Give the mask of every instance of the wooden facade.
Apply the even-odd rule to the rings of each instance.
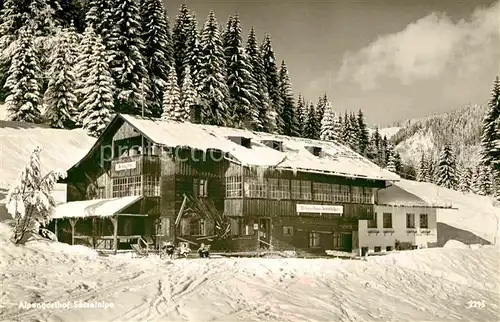
[[[140,195],[145,197],[127,212],[137,215],[122,220],[124,224],[118,224],[118,234],[135,236],[139,235],[152,240],[157,247],[164,240],[189,241],[193,247],[203,242],[212,244],[212,249],[232,251],[248,251],[264,248],[275,250],[293,250],[311,253],[332,249],[354,251],[358,246],[357,232],[359,219],[370,219],[374,211],[376,190],[385,187],[384,181],[345,178],[327,174],[298,172],[291,169],[278,170],[246,167],[233,160],[225,153],[214,151],[196,151],[186,147],[168,147],[158,145],[122,119],[116,118],[83,160],[68,172],[68,202],[100,198],[111,198]],[[195,213],[190,205],[183,205],[186,195],[211,205],[222,215],[226,217],[230,228],[227,239],[214,238],[214,223]],[[337,214],[297,213],[297,205],[333,205],[342,206],[343,212]],[[79,229],[92,236],[109,234],[114,225],[102,222],[97,230],[95,218],[80,222]]]

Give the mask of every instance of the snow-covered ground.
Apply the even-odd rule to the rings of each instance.
[[[426,321],[449,320],[495,321],[500,314],[500,300],[499,249],[489,246],[473,249],[468,246],[430,249],[395,253],[382,257],[371,257],[366,261],[323,259],[228,259],[220,258],[165,261],[158,258],[132,258],[128,255],[102,257],[87,248],[43,241],[31,242],[25,247],[15,247],[7,241],[8,227],[0,222],[0,320],[13,321],[180,321],[234,321],[238,320],[255,321],[269,320],[280,321]],[[36,302],[70,308],[25,308],[20,306]],[[109,308],[82,308],[90,305],[101,305]]]
[[[455,209],[437,209],[437,221],[472,233],[492,243],[495,243],[495,237],[500,243],[500,207],[495,207],[493,198],[489,197],[476,195],[471,193],[467,194],[438,186],[431,183],[402,180],[396,184],[409,192],[418,196],[429,204],[444,205],[450,205]],[[440,232],[438,229],[438,238]]]

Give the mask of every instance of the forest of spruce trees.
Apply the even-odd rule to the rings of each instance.
[[[162,0],[90,0],[83,4],[78,0],[4,0],[0,13],[0,100],[4,101],[11,120],[36,123],[47,123],[56,128],[84,128],[91,136],[99,136],[115,112],[157,117],[167,120],[226,126],[307,138],[336,141],[346,145],[379,165],[406,178],[433,182],[446,187],[488,194],[494,190],[494,178],[489,176],[491,183],[485,183],[482,178],[493,172],[487,169],[498,167],[498,126],[498,95],[493,97],[488,118],[485,122],[483,138],[484,160],[477,169],[457,169],[451,147],[445,146],[437,162],[423,158],[419,165],[403,164],[393,144],[376,129],[370,136],[362,111],[355,113],[338,113],[332,106],[326,94],[322,94],[316,102],[307,101],[302,95],[295,96],[286,62],[277,60],[270,34],[264,34],[260,42],[254,28],[249,28],[248,37],[244,41],[241,23],[238,14],[231,15],[223,26],[219,23],[214,12],[210,12],[201,27],[194,12],[184,3],[179,9],[175,18],[170,22]]]

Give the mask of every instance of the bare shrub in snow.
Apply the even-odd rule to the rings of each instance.
[[[22,244],[26,242],[28,237],[33,234],[38,234],[40,226],[43,226],[50,221],[55,203],[51,193],[58,179],[64,176],[60,173],[51,170],[47,175],[42,175],[40,158],[41,148],[37,147],[32,153],[24,171],[22,171],[19,184],[11,188],[8,193],[7,200],[7,208],[8,212],[13,218],[15,222],[14,230],[12,240],[15,244]]]

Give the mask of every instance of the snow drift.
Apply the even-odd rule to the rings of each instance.
[[[459,320],[492,321],[500,314],[498,289],[500,285],[498,272],[499,250],[492,247],[476,249],[430,249],[397,253],[364,261],[324,259],[311,260],[299,259],[204,259],[165,261],[158,258],[131,258],[124,256],[101,257],[91,250],[82,247],[42,241],[32,242],[24,247],[16,247],[6,240],[7,225],[0,223],[0,279],[2,286],[0,320],[25,321],[35,319],[39,321],[229,321],[243,320],[250,321],[372,321]],[[70,309],[25,309],[18,305],[24,303],[70,303]],[[103,303],[113,307],[103,308],[82,308],[81,303]],[[485,308],[471,308],[469,301],[484,301]]]

